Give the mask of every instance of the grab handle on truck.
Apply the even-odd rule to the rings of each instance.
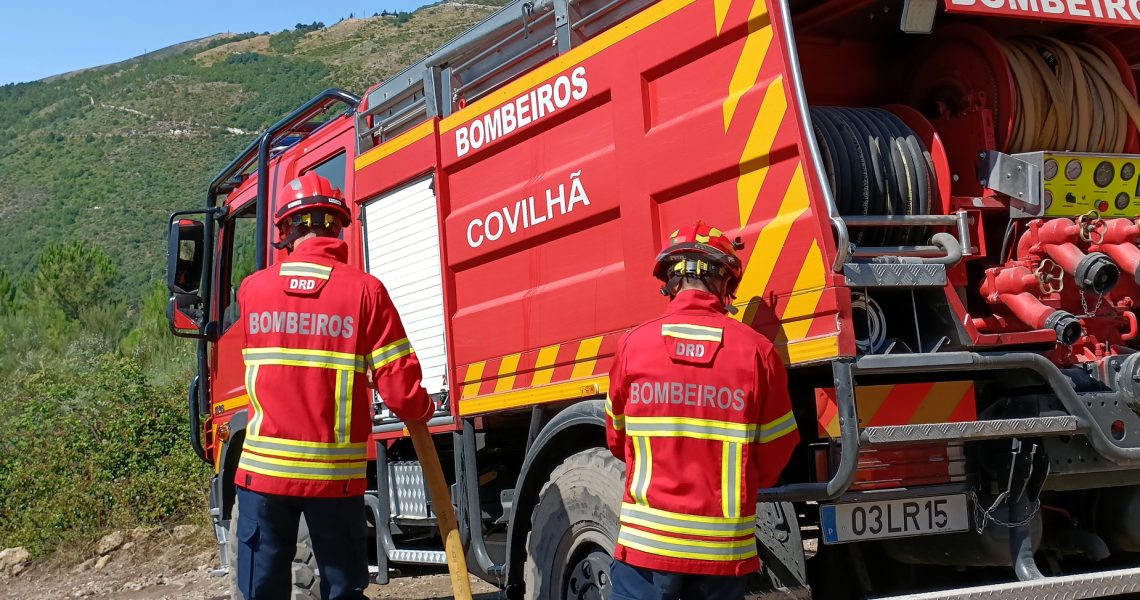
[[[769,502],[786,501],[792,502],[833,500],[845,493],[854,481],[860,448],[859,425],[857,416],[851,362],[844,360],[837,360],[832,363],[832,368],[837,397],[838,411],[840,422],[840,458],[838,468],[829,481],[822,483],[796,483],[773,488],[761,489],[758,498],[758,502]]]

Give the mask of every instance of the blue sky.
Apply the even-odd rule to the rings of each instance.
[[[173,44],[222,32],[278,31],[302,22],[320,21],[331,24],[351,13],[368,15],[385,10],[410,10],[435,0],[226,0],[156,1],[124,0],[97,1],[87,0],[21,0],[5,4],[3,14],[7,26],[0,40],[0,84],[29,81],[73,70],[116,62]]]

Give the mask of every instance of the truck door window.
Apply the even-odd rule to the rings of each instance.
[[[229,217],[224,226],[220,258],[220,269],[219,310],[222,317],[222,334],[239,319],[240,311],[237,301],[237,292],[242,281],[253,272],[255,259],[256,219],[255,203],[251,202],[236,211]]]
[[[346,154],[342,152],[309,169],[304,172],[314,171],[329,180],[331,184],[343,193],[347,193],[344,188],[346,177]]]

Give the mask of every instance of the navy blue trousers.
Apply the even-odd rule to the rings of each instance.
[[[238,487],[237,493],[240,513],[237,526],[238,548],[237,567],[238,587],[246,600],[281,600],[291,597],[292,577],[292,561],[295,555],[300,516],[305,517],[321,579],[321,596],[326,600],[367,600],[363,592],[368,584],[365,508],[363,497],[337,498],[306,498],[263,494]]]
[[[648,569],[634,566],[615,560],[611,568],[611,576],[613,588],[612,600],[743,600],[747,585],[747,576],[727,576],[693,575]]]

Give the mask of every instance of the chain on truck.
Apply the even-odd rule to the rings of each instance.
[[[283,259],[270,245],[269,222],[284,183],[311,169],[328,178],[355,204],[349,259],[385,282],[424,368],[424,383],[438,404],[430,427],[446,465],[472,573],[520,598],[606,598],[623,466],[603,449],[606,377],[619,335],[663,308],[651,275],[653,258],[668,230],[698,218],[732,227],[747,246],[735,316],[773,339],[787,364],[801,443],[777,488],[762,490],[756,529],[764,566],[754,581],[756,592],[832,598],[1092,597],[1140,590],[1140,326],[1140,140],[1135,78],[1140,61],[1140,7],[1119,0],[518,0],[361,97],[329,89],[271,126],[209,184],[204,209],[174,213],[170,225],[171,324],[178,333],[198,340],[198,372],[189,392],[192,447],[214,470],[210,501],[224,571],[232,562],[233,481],[247,417],[235,298],[242,276]],[[367,500],[373,573],[380,584],[412,565],[444,564],[430,497],[402,426],[376,397]],[[300,598],[312,573],[311,550],[302,535],[295,564]]]

